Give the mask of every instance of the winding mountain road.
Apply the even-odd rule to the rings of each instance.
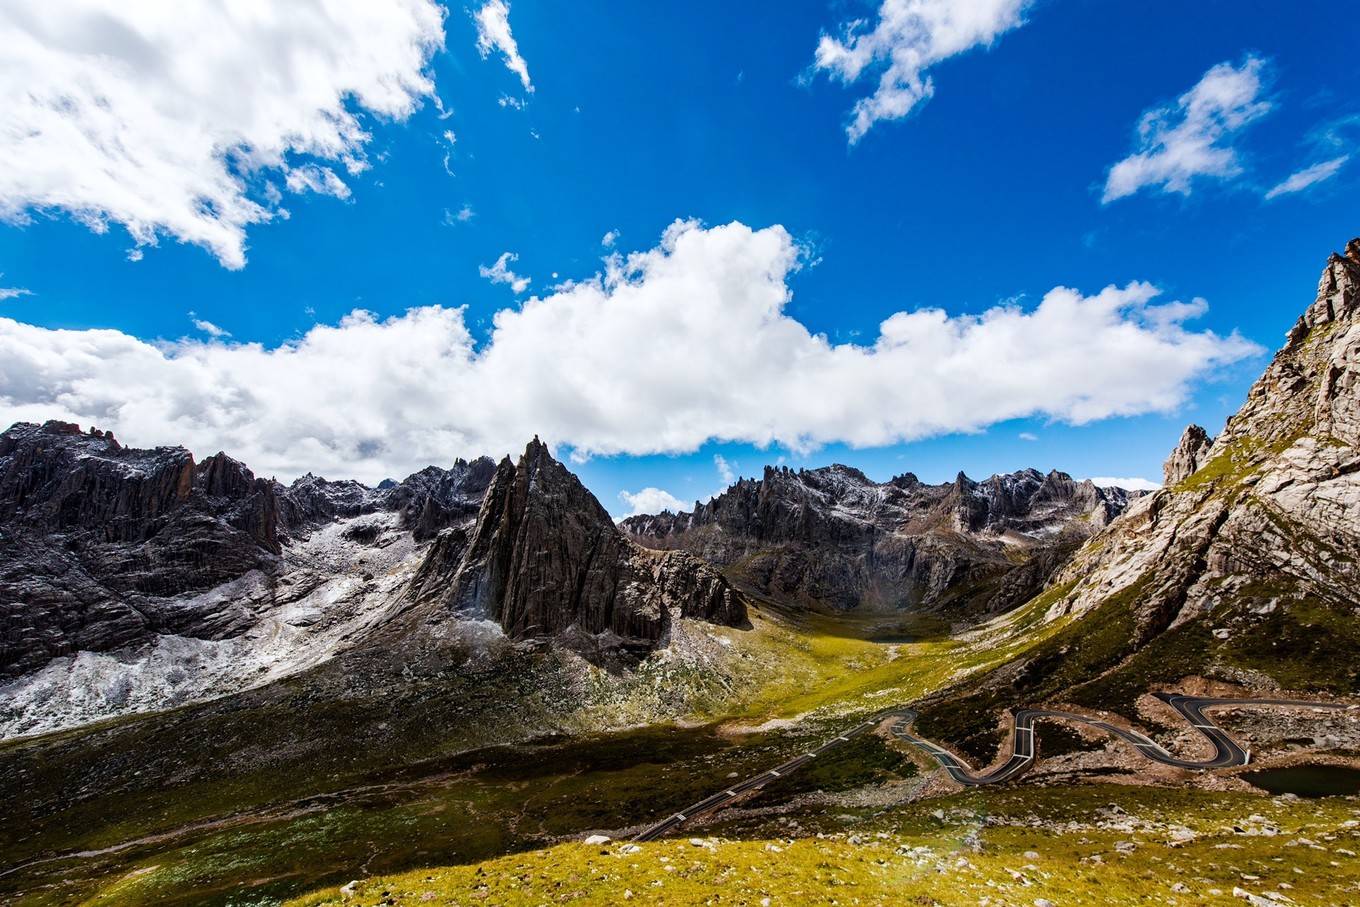
[[[712,795],[651,826],[632,839],[641,843],[659,838],[693,818],[726,807],[748,793],[792,773],[828,751],[866,733],[892,717],[896,719],[888,730],[892,735],[932,756],[958,784],[973,787],[1006,781],[1025,771],[1037,757],[1035,723],[1042,720],[1069,721],[1100,729],[1127,743],[1147,759],[1179,768],[1205,770],[1247,765],[1251,754],[1204,714],[1205,709],[1232,707],[1269,707],[1345,711],[1358,710],[1360,706],[1299,700],[1251,698],[1206,698],[1159,692],[1154,695],[1176,711],[1215,747],[1213,756],[1202,760],[1181,759],[1145,735],[1086,715],[1050,709],[1022,709],[1014,711],[1011,755],[996,768],[979,775],[956,755],[934,743],[909,732],[918,714],[910,708],[889,709],[827,741],[821,746]]]

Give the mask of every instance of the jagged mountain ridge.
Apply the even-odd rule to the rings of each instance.
[[[763,592],[848,609],[863,607],[904,608],[974,614],[1002,611],[1029,598],[1083,541],[1114,519],[1140,493],[1075,481],[1065,473],[1028,469],[975,482],[961,472],[952,483],[928,485],[909,472],[879,484],[853,468],[839,464],[811,470],[766,467],[762,478],[742,479],[691,512],[630,517],[621,524],[634,538],[649,546],[684,549],[739,572]]]
[[[535,439],[517,471],[528,479],[512,495],[516,464],[483,458],[424,470],[377,488],[305,475],[288,486],[255,477],[245,465],[221,453],[199,462],[184,448],[126,449],[109,433],[50,421],[41,426],[21,422],[0,435],[0,682],[0,725],[7,733],[67,725],[119,713],[178,704],[278,680],[356,646],[398,651],[421,629],[418,618],[437,624],[447,617],[496,620],[511,639],[550,638],[602,660],[618,649],[636,658],[665,643],[671,622],[682,617],[739,625],[745,622],[745,606],[720,575],[695,558],[645,550],[624,538],[592,494]],[[503,542],[476,545],[484,562],[462,564],[467,540],[497,539],[494,515],[519,514]],[[457,594],[480,569],[496,575],[476,601]]]
[[[369,489],[355,482],[334,483],[308,475],[288,486],[255,477],[247,466],[221,452],[198,463],[182,446],[144,450],[123,447],[110,433],[52,421],[40,426],[21,422],[0,435],[0,562],[7,566],[0,574],[0,677],[15,675],[76,651],[107,651],[168,634],[215,640],[242,634],[254,625],[261,609],[290,603],[286,590],[243,608],[223,608],[217,599],[203,600],[200,594],[256,573],[267,579],[285,572],[284,546],[337,519],[389,512],[418,539],[475,512],[495,464],[490,460],[457,461],[450,471],[432,467],[386,489]]]
[[[457,528],[443,533],[421,564],[412,585],[412,596],[458,612],[485,615],[497,621],[513,637],[571,634],[644,649],[662,640],[673,617],[689,617],[735,626],[745,623],[745,607],[723,577],[707,565],[680,552],[652,552],[627,539],[595,497],[535,438],[515,464],[508,457],[499,464],[470,533]]]

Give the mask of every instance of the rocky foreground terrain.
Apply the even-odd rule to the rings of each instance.
[[[652,547],[685,549],[734,571],[761,592],[783,600],[826,605],[843,610],[858,608],[901,609],[940,613],[956,618],[998,613],[1030,599],[1083,542],[1113,521],[1138,494],[1076,481],[1064,473],[1023,470],[977,482],[960,473],[952,484],[926,485],[910,472],[879,484],[848,465],[807,470],[767,467],[761,479],[745,479],[688,513],[630,517],[621,524],[634,538]]]

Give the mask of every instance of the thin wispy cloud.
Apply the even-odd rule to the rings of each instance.
[[[196,329],[209,335],[214,338],[221,338],[230,337],[231,333],[212,322],[205,319],[201,319],[197,317],[195,312],[190,311],[188,315]]]
[[[879,121],[900,119],[934,94],[935,88],[929,69],[937,63],[977,47],[989,47],[1004,33],[1022,25],[1030,0],[882,0],[873,24],[857,18],[841,27],[839,35],[823,34],[816,48],[813,69],[826,72],[848,86],[871,73],[878,73],[878,84],[873,94],[855,103],[846,131],[851,144],[855,144]]]
[[[479,274],[493,283],[508,285],[516,295],[523,293],[531,283],[530,279],[517,274],[510,268],[510,264],[518,260],[518,254],[510,252],[504,252],[492,266],[479,265]]]
[[[216,340],[154,343],[114,330],[54,330],[0,317],[0,420],[60,418],[110,428],[137,444],[184,443],[193,449],[230,451],[264,473],[288,477],[314,469],[373,481],[462,455],[509,453],[535,434],[584,456],[690,452],[711,441],[776,445],[804,453],[831,442],[875,446],[981,429],[1014,418],[1044,418],[1078,425],[1109,417],[1172,411],[1185,403],[1195,383],[1261,349],[1243,338],[1189,327],[1200,305],[1157,304],[1157,289],[1140,281],[1090,293],[1057,287],[1032,306],[1000,305],[979,314],[952,315],[940,309],[904,310],[884,319],[871,343],[834,343],[785,312],[802,252],[786,229],[676,222],[653,249],[605,259],[604,272],[495,313],[491,335],[479,344],[459,308],[428,306],[383,319],[360,309],[278,346]]]
[[[471,205],[465,203],[456,211],[446,208],[443,214],[443,223],[447,226],[454,226],[460,224],[466,224],[475,218],[476,213]]]
[[[1335,177],[1349,160],[1349,155],[1342,156],[1314,164],[1292,174],[1265,193],[1265,199],[1272,200],[1283,195],[1298,193]]]
[[[1234,143],[1243,129],[1271,112],[1274,104],[1264,96],[1267,61],[1250,54],[1238,66],[1226,61],[1210,68],[1196,85],[1171,103],[1147,110],[1139,120],[1133,153],[1112,166],[1106,178],[1102,199],[1104,204],[1133,195],[1144,188],[1189,196],[1197,181],[1207,179],[1226,180],[1239,176],[1243,171],[1241,156]]]
[[[503,56],[506,67],[518,77],[525,91],[531,94],[534,90],[526,62],[520,54],[517,42],[513,36],[509,22],[510,5],[504,0],[489,0],[474,15],[477,32],[477,49],[484,60],[493,52],[498,52]]]
[[[442,8],[431,0],[336,0],[330,3],[289,5],[287,15],[262,15],[253,4],[76,3],[12,0],[0,10],[0,164],[0,219],[23,224],[36,212],[62,211],[98,233],[120,224],[141,248],[167,237],[206,248],[227,268],[244,267],[247,228],[285,214],[265,192],[271,174],[293,191],[348,197],[347,178],[364,170],[370,134],[359,120],[364,113],[392,120],[406,119],[435,89],[426,64],[444,42]]]

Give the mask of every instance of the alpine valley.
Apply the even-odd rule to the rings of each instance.
[[[9,904],[483,903],[1098,903],[1143,892],[1159,903],[1340,903],[1360,898],[1360,803],[1267,795],[1268,777],[1360,771],[1360,386],[1360,239],[1328,258],[1316,295],[1239,410],[1216,435],[1192,425],[1168,457],[1161,489],[1136,493],[1035,469],[932,486],[907,473],[879,483],[853,467],[768,468],[684,512],[615,519],[539,438],[517,458],[461,460],[372,487],[308,475],[284,486],[222,452],[199,460],[184,448],[134,449],[105,431],[55,421],[15,424],[0,436],[0,784],[9,817],[0,829],[0,895]],[[1077,896],[1074,885],[1099,870],[1103,889]]]

